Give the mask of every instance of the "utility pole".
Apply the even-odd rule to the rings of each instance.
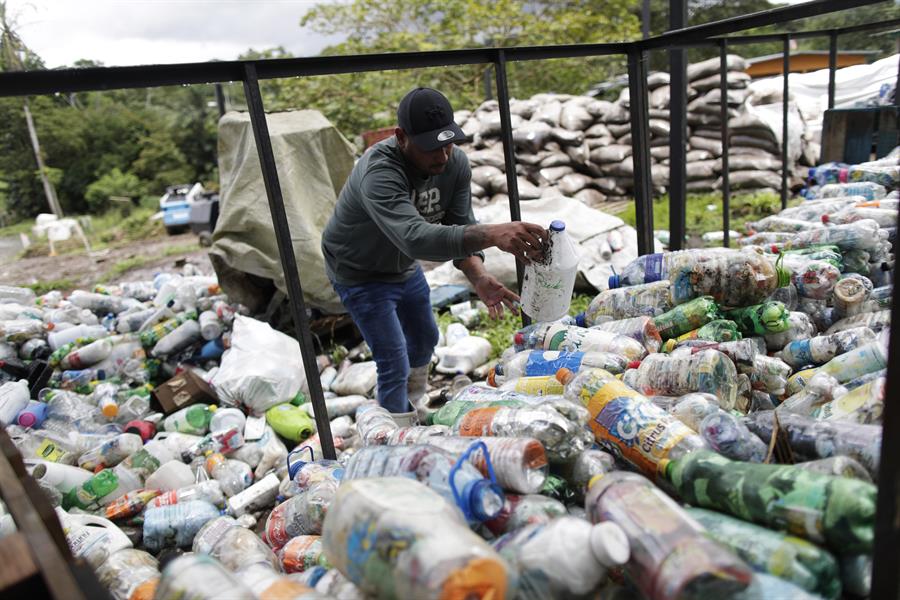
[[[58,201],[55,190],[46,173],[46,168],[41,155],[38,137],[30,110],[27,97],[24,102],[24,111],[28,130],[47,201],[50,209],[59,219],[63,218],[63,213]]]

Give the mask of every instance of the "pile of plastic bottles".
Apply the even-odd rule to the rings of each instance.
[[[822,166],[813,171],[818,197],[754,224],[753,242],[739,249],[688,250],[640,257],[616,274],[583,314],[521,328],[487,374],[485,349],[462,332],[445,332],[473,350],[440,353],[445,372],[460,364],[481,383],[459,373],[429,406],[428,419],[404,428],[373,400],[371,363],[318,361],[338,460],[324,459],[307,397],[296,342],[249,316],[220,292],[216,280],[189,266],[181,273],[64,294],[0,286],[0,423],[24,457],[29,472],[55,507],[74,555],[88,562],[116,600],[203,598],[651,598],[833,598],[868,595],[892,288],[893,244],[900,178],[896,166],[872,164],[853,167]],[[16,526],[0,508],[0,538]]]

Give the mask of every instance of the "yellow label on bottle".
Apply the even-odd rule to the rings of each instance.
[[[551,395],[562,395],[565,387],[553,376],[534,376],[532,377],[521,377],[517,382],[514,391],[530,395],[536,395],[540,396]]]
[[[44,440],[36,451],[36,455],[40,458],[53,462],[57,462],[64,456],[65,452],[54,444],[51,440]]]

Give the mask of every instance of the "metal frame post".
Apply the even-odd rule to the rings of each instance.
[[[634,175],[634,193],[638,250],[639,256],[654,252],[652,189],[649,125],[649,117],[646,54],[639,46],[632,46],[628,52],[628,69],[631,131],[632,137],[632,155]]]
[[[668,188],[669,208],[670,250],[679,250],[683,248],[686,232],[686,158],[687,136],[686,111],[687,99],[687,67],[686,50],[682,48],[672,48],[668,50],[670,70],[670,95],[669,112],[670,116],[669,169],[669,184]],[[687,4],[686,0],[670,0],[670,30],[678,30],[688,25]]]
[[[727,94],[728,90],[727,73],[727,40],[721,38],[719,42],[720,52],[720,62],[721,130],[722,152],[721,160],[722,164],[722,174],[723,246],[730,247],[730,184],[729,167],[730,139],[728,120]]]
[[[510,214],[511,221],[521,221],[521,212],[517,181],[515,150],[512,134],[511,118],[506,67],[506,57],[504,49],[498,49],[494,62],[497,92],[501,123],[501,134],[507,182]],[[518,292],[521,294],[524,274],[524,265],[517,255],[516,260],[516,267]],[[530,324],[530,317],[522,313],[524,326]]]
[[[829,68],[828,99],[828,109],[834,108],[835,100],[836,78],[837,54],[837,32],[833,30],[829,34]]]
[[[219,118],[225,115],[226,109],[226,103],[223,88],[221,83],[216,83],[214,87],[215,91],[216,101],[219,114]]]
[[[787,207],[788,191],[788,132],[789,94],[790,52],[790,34],[783,35],[783,80],[782,149],[781,198],[782,211]]]
[[[328,459],[336,459],[336,455],[317,365],[316,357],[300,281],[299,270],[296,260],[268,128],[255,65],[250,62],[245,64],[243,85],[255,140],[281,262],[283,268],[295,333],[300,347],[308,386],[323,455]]]

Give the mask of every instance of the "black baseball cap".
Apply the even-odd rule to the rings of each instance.
[[[447,98],[437,90],[419,87],[411,91],[404,96],[398,107],[397,115],[399,127],[404,130],[415,145],[425,151],[432,151],[451,143],[465,141],[467,137],[453,119],[453,110]]]

